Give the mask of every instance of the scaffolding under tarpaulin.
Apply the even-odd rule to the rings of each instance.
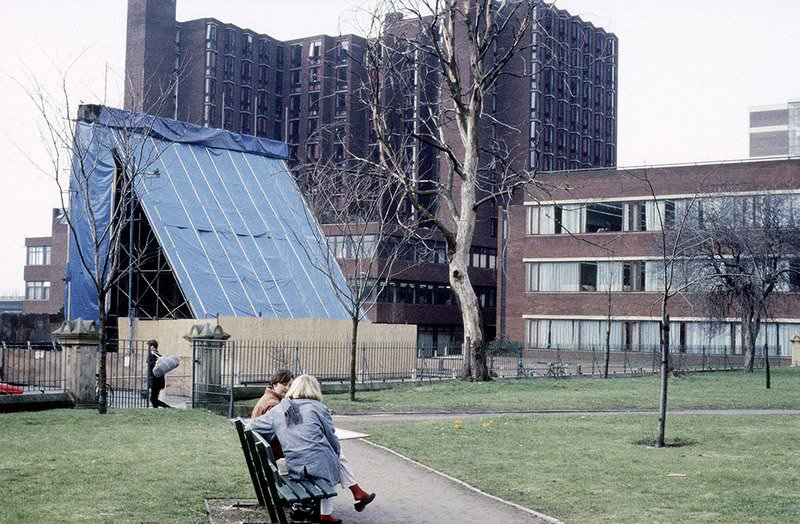
[[[349,319],[349,315],[338,299],[330,278],[326,247],[319,242],[320,231],[284,161],[288,150],[284,143],[98,106],[84,106],[76,126],[73,162],[71,216],[76,232],[70,237],[65,304],[66,318],[98,319],[96,291],[76,252],[78,242],[87,247],[95,238],[75,186],[75,173],[91,171],[89,187],[92,214],[108,219],[98,222],[99,230],[109,222],[115,193],[116,159],[122,146],[128,155],[135,140],[135,153],[146,167],[135,176],[132,209],[136,209],[158,245],[146,249],[156,249],[179,289],[169,291],[181,297],[169,299],[176,309],[185,308],[194,319],[218,316],[257,316],[287,318]],[[346,289],[344,276],[334,264],[333,275],[340,289]],[[153,295],[159,289],[149,280],[147,293]],[[146,292],[132,292],[132,297],[140,301]],[[123,239],[120,249],[131,249]],[[147,305],[135,304],[135,309],[147,309]],[[118,287],[126,287],[124,277]]]

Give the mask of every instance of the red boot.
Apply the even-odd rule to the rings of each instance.
[[[370,503],[374,500],[376,496],[375,493],[368,493],[361,489],[358,484],[355,484],[349,488],[353,494],[355,502],[354,506],[357,512],[362,512],[366,507]]]
[[[336,524],[342,524],[342,520],[336,518],[329,514],[322,514],[324,515],[320,515],[319,523]]]

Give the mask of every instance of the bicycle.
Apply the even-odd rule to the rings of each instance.
[[[110,404],[113,396],[114,391],[112,386],[108,383],[106,383],[106,405]],[[100,399],[100,386],[99,373],[96,373],[96,377],[95,398],[98,403]]]

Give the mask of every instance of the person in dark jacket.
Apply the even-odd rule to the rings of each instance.
[[[148,386],[150,389],[150,401],[153,408],[169,408],[172,407],[159,399],[160,392],[165,388],[165,376],[157,377],[153,374],[153,369],[155,366],[158,359],[161,355],[158,351],[158,342],[155,340],[148,341],[149,351],[147,363],[148,365]]]

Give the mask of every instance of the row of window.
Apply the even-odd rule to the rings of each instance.
[[[404,281],[390,281],[383,285],[374,280],[370,279],[367,284],[368,293],[367,302],[376,303],[386,303],[407,304],[452,306],[457,304],[456,296],[448,284],[437,284],[424,282]],[[487,308],[496,307],[496,293],[495,288],[475,286],[475,290],[481,307]]]
[[[36,300],[45,301],[50,299],[50,281],[26,281],[26,287],[25,300]]]
[[[532,262],[525,262],[525,292],[648,292],[663,291],[666,272],[664,262],[659,260],[643,261]],[[670,283],[670,289],[700,292],[714,282],[715,274],[709,263],[698,260],[678,260],[666,268],[672,272],[667,277]],[[788,270],[780,276],[780,281],[775,285],[778,292],[800,292],[800,261],[796,259],[779,260],[779,267],[784,267]]]
[[[543,205],[528,205],[526,212],[526,235],[549,234],[568,234],[631,231],[656,231],[673,228],[677,222],[684,222],[691,227],[705,228],[710,219],[725,216],[725,220],[736,227],[757,227],[768,221],[774,221],[778,226],[787,227],[800,224],[800,195],[779,195],[707,197],[693,199],[670,199],[617,202],[604,202]]]
[[[225,28],[225,39],[224,54],[233,56],[238,55],[244,59],[252,59],[254,51],[254,35],[247,33],[242,33],[239,46],[237,48],[237,30],[233,28]],[[218,51],[218,28],[217,24],[211,23],[206,24],[206,49],[212,51]],[[270,56],[271,40],[261,37],[258,41],[258,60],[261,62],[267,62]],[[276,47],[279,67],[282,67],[283,53],[284,46],[280,45]]]
[[[607,331],[609,332],[610,346],[614,351],[652,351],[660,348],[660,324],[656,321],[639,321],[605,320],[551,319],[525,319],[525,344],[527,348],[601,350],[605,348]],[[681,352],[715,354],[734,354],[741,351],[741,329],[738,323],[695,321],[676,321],[671,324],[671,346]],[[800,324],[778,323],[767,323],[762,326],[755,347],[763,347],[766,341],[770,355],[790,355],[792,338],[800,333]]]
[[[334,257],[338,259],[364,259],[376,257],[385,258],[391,253],[397,253],[398,260],[439,264],[447,264],[446,248],[443,243],[422,243],[400,242],[394,238],[384,238],[382,243],[378,235],[330,235],[326,237],[329,248]],[[497,249],[476,246],[471,249],[470,262],[471,267],[487,269],[495,269],[497,262]]]
[[[51,246],[28,246],[27,250],[26,265],[51,265]]]

